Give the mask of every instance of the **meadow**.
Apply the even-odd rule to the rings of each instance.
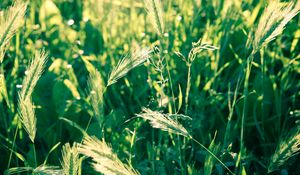
[[[0,0],[0,174],[69,175],[92,175],[96,174],[113,175],[156,175],[172,174],[176,175],[271,174],[300,174],[300,66],[300,0],[88,0]]]

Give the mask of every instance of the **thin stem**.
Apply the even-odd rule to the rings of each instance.
[[[9,169],[11,163],[12,155],[14,148],[17,135],[19,127],[18,125],[19,121],[20,120],[16,119],[18,120],[17,123],[16,129],[14,135],[14,137],[11,150],[8,163],[7,169]]]
[[[244,134],[245,118],[247,117],[248,111],[248,104],[249,86],[249,80],[251,72],[252,63],[254,58],[255,51],[253,50],[247,59],[246,70],[245,78],[244,83],[244,90],[243,94],[244,96],[243,111],[241,121],[241,126],[240,143],[240,149],[239,158],[237,162],[237,167],[243,157],[244,149]]]
[[[34,163],[35,163],[34,166],[37,167],[37,160],[36,151],[35,144],[36,143],[32,142],[33,149]]]
[[[175,98],[173,88],[172,80],[169,68],[169,64],[167,58],[166,60],[167,70],[169,81],[172,98],[172,103],[173,101],[172,105],[173,104],[174,111],[176,111],[175,102]]]
[[[163,93],[164,91],[164,89],[166,85],[166,82],[163,74],[164,66],[164,60],[166,64],[166,68],[168,76],[168,80],[171,92],[172,98],[172,103],[174,110],[175,111],[176,111],[175,104],[175,98],[173,89],[172,80],[170,72],[169,65],[168,61],[163,52],[164,46],[163,48],[163,44],[164,40],[163,37],[160,37],[160,46],[159,44],[160,50],[160,56],[159,60],[160,59],[161,68],[160,72],[161,70],[161,77],[163,82],[162,89]],[[163,59],[164,58],[166,59]]]
[[[240,78],[242,77],[239,77],[238,80],[234,93],[232,102],[231,103],[230,92],[230,86],[229,84],[228,97],[229,98],[228,101],[229,110],[228,121],[226,127],[224,139],[223,144],[223,148],[224,150],[227,145],[228,141],[230,137],[228,136],[230,136],[230,132],[232,125],[232,119],[236,103],[237,98],[238,90],[240,86]]]
[[[191,84],[190,85],[191,75],[191,64],[189,63],[187,63],[188,68],[187,83],[185,98],[185,114],[187,114],[188,107],[189,95]]]
[[[155,159],[154,150],[156,150],[154,145],[155,145],[154,135],[154,131],[152,128],[151,135],[152,147],[151,156],[152,162],[151,160],[152,164],[151,162],[152,169],[151,167],[152,171],[152,174],[156,174],[155,171]]]
[[[264,123],[265,119],[264,110],[264,90],[265,74],[265,67],[264,56],[264,52],[262,48],[261,51],[261,67],[262,65],[261,69],[262,77],[261,76],[262,80],[261,89],[262,90],[261,95],[262,99],[261,103],[261,107],[262,123],[263,123],[262,126],[263,131],[264,129]],[[265,138],[263,134],[262,137],[263,141],[265,141]]]
[[[212,152],[202,144],[195,139],[191,136],[189,138],[191,139],[195,142],[206,151],[218,161],[223,167],[229,171],[229,173],[234,175],[234,174],[221,160]]]
[[[85,129],[85,131],[86,133],[90,125],[91,121],[93,117],[94,116],[90,116],[89,120]]]
[[[135,128],[131,139],[130,146],[129,162],[130,166],[132,163],[132,156],[133,158],[132,154],[133,155],[132,151],[133,153],[133,148],[136,135],[136,130]]]

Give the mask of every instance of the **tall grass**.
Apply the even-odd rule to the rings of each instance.
[[[137,116],[145,119],[150,121],[150,123],[152,126],[152,127],[156,128],[176,134],[181,135],[192,140],[202,147],[205,151],[206,151],[215,159],[226,169],[232,174],[234,174],[215,154],[198,141],[192,137],[188,131],[179,123],[170,117],[171,116],[170,114],[164,115],[156,111],[153,111],[149,109],[143,109],[143,113],[139,114],[137,114]]]
[[[243,159],[244,151],[245,153],[244,143],[244,139],[245,119],[247,116],[249,108],[248,98],[249,94],[249,82],[251,71],[252,66],[255,54],[262,48],[266,46],[271,41],[275,39],[278,35],[282,33],[287,23],[295,16],[299,13],[299,6],[295,6],[293,2],[288,3],[288,4],[277,1],[271,1],[270,3],[264,11],[260,19],[252,40],[252,50],[249,56],[246,61],[243,97],[244,95],[243,111],[241,121],[240,147],[240,153],[239,158]]]
[[[12,38],[16,32],[22,24],[23,19],[25,15],[27,7],[27,3],[22,1],[23,0],[16,0],[13,5],[4,12],[0,17],[0,62],[2,62],[9,43]]]
[[[62,174],[69,175],[92,174],[122,174],[126,175],[149,174],[261,174],[285,172],[298,174],[297,164],[299,157],[299,72],[299,17],[300,3],[296,1],[284,2],[277,0],[268,2],[247,0],[240,2],[219,1],[149,0],[101,0],[73,1],[55,0],[39,1],[3,0],[0,5],[0,139],[1,165],[7,165],[6,170],[0,165],[0,174]],[[29,18],[25,18],[27,5]],[[45,71],[46,63],[51,67]],[[135,69],[143,64],[143,69]],[[149,121],[151,127],[143,121]],[[33,52],[35,57],[29,59]],[[40,48],[46,48],[47,52]]]
[[[163,35],[164,33],[164,28],[163,11],[163,7],[161,1],[162,0],[144,0],[145,6],[147,10],[149,18],[156,31],[159,35]]]

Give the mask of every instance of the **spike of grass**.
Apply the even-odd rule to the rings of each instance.
[[[163,12],[163,8],[162,4],[160,0],[144,0],[145,6],[147,10],[150,21],[156,30],[159,35],[162,36],[164,32],[164,27]]]
[[[194,141],[195,142],[206,151],[216,160],[226,169],[232,174],[234,174],[215,154],[198,141],[192,137],[189,133],[179,122],[175,121],[176,120],[169,117],[173,115],[167,114],[162,114],[156,111],[153,111],[149,109],[144,108],[143,111],[143,113],[139,114],[137,114],[137,116],[145,119],[150,121],[151,126],[154,128],[161,129],[161,130],[176,134],[181,135],[185,137]]]
[[[274,154],[272,155],[270,163],[268,167],[268,172],[271,172],[276,170],[281,166],[290,158],[300,153],[300,132],[299,127],[297,127],[293,129],[287,137],[281,139]]]
[[[79,145],[79,152],[86,156],[87,156],[92,158],[94,162],[92,164],[94,168],[97,172],[102,173],[105,175],[117,174],[120,175],[138,175],[139,173],[130,166],[132,165],[128,165],[122,162],[121,161],[113,151],[111,147],[103,140],[101,141],[95,137],[86,137],[83,142],[83,144]]]
[[[0,21],[0,64],[3,60],[3,58],[5,53],[7,49],[7,46],[11,39],[14,35],[19,27],[21,27],[22,22],[27,8],[27,2],[23,2],[20,0],[16,0],[13,5],[4,13],[4,17]]]
[[[264,11],[259,21],[258,26],[254,35],[253,43],[253,47],[255,51],[258,51],[261,47],[265,46],[283,32],[284,29],[288,22],[299,13],[300,7],[299,5],[295,6],[294,2],[284,3],[279,2],[281,1],[275,0],[274,1],[270,1],[270,3]]]
[[[23,81],[22,85],[22,89],[20,93],[20,99],[23,100],[24,100],[31,96],[34,88],[42,73],[46,63],[48,56],[48,54],[43,50],[39,50],[41,51],[36,51],[34,57],[30,63],[25,73],[26,75]]]
[[[151,49],[147,48],[143,49],[138,49],[134,50],[131,56],[126,56],[118,62],[117,66],[113,69],[109,76],[109,80],[108,81],[107,86],[109,86],[117,82],[117,80],[123,77],[131,70],[145,62],[150,56],[151,52],[152,52]]]
[[[80,172],[79,172],[81,168],[81,163],[80,161],[78,148],[76,143],[74,143],[72,147],[71,147],[69,143],[67,143],[63,146],[62,151],[62,160],[61,162],[62,168],[64,175],[78,175],[82,173]]]
[[[95,71],[91,72],[88,81],[88,88],[90,93],[91,101],[91,105],[93,109],[94,114],[98,121],[101,123],[103,122],[103,94],[105,90],[104,88],[104,84],[102,78],[100,74],[97,70],[93,70]]]

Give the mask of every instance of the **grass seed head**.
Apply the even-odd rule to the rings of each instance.
[[[150,123],[152,126],[152,127],[166,131],[176,134],[182,135],[186,137],[190,137],[190,135],[186,129],[179,123],[173,118],[175,117],[170,117],[169,115],[163,114],[159,112],[150,110],[151,109],[144,108],[143,111],[143,113],[139,114],[137,114],[137,116],[145,119],[150,121]]]
[[[130,166],[122,162],[121,161],[113,151],[111,147],[103,140],[101,141],[95,137],[86,137],[83,142],[83,144],[79,146],[79,152],[86,156],[90,157],[94,160],[92,164],[94,168],[97,172],[103,173],[105,175],[138,175],[139,173]]]
[[[254,38],[252,42],[254,51],[255,50],[257,50],[262,47],[266,45],[271,41],[275,39],[276,37],[282,33],[287,23],[294,17],[299,13],[300,8],[299,4],[295,6],[293,2],[286,3],[282,3],[277,0],[273,0],[275,1],[271,1],[267,8],[264,10],[263,14],[260,19],[258,25],[256,32],[254,34]]]
[[[13,37],[17,30],[22,24],[23,19],[25,15],[27,7],[27,3],[20,0],[16,0],[13,5],[3,13],[2,14],[0,17],[0,64],[3,60],[3,58],[6,51],[8,47],[8,45],[12,37]]]

